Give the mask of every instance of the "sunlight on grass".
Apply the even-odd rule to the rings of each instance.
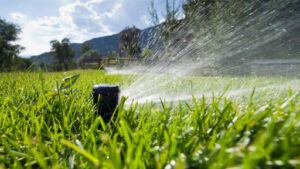
[[[210,97],[201,96],[187,101],[174,102],[171,104],[162,102],[142,104],[135,103],[126,108],[124,103],[126,99],[122,98],[118,111],[118,116],[112,124],[105,124],[102,119],[96,116],[95,108],[92,102],[92,86],[100,83],[119,84],[121,88],[125,89],[132,84],[136,76],[124,75],[106,75],[103,71],[86,70],[61,73],[0,73],[0,168],[52,168],[194,168],[254,168],[259,165],[263,168],[293,168],[300,167],[299,149],[300,145],[300,116],[299,87],[293,86],[280,88],[280,93],[274,94],[274,87],[261,92],[259,88],[267,85],[271,86],[288,83],[292,81],[291,85],[298,83],[298,79],[272,78],[219,78],[218,82],[211,80],[208,92],[214,92],[213,88],[224,90],[226,88],[218,88],[218,83],[224,82],[224,87],[228,85],[228,81],[233,81],[228,92],[233,89],[240,89],[247,81],[250,92],[245,95],[246,99],[242,102],[240,97],[236,98],[218,91]],[[54,97],[47,96],[47,92],[53,92],[62,83],[62,79],[76,74],[80,74],[78,81],[65,90],[69,91],[67,95],[59,89]],[[204,79],[208,82],[210,77],[187,77],[192,81],[194,94],[203,90]],[[185,79],[179,85],[190,85]],[[255,92],[251,86],[256,86]]]

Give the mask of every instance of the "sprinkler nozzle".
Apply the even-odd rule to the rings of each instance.
[[[119,96],[119,91],[120,93],[119,87],[118,85],[101,84],[93,86],[93,100],[94,104],[96,104],[98,111],[98,115],[100,115],[104,121],[106,123],[110,121],[112,117],[113,113],[115,112],[115,117],[114,115],[115,118],[117,114],[117,110],[116,109],[116,113],[115,110],[118,104]]]

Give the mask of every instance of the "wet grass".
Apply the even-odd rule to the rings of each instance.
[[[91,94],[92,86],[99,83],[119,84],[124,90],[138,77],[126,75],[107,75],[98,71],[87,70],[62,73],[18,73],[0,74],[0,168],[256,168],[300,168],[300,115],[299,88],[292,85],[297,83],[291,79],[279,78],[220,78],[217,83],[232,81],[231,88],[241,89],[240,84],[251,84],[255,87],[272,86],[292,81],[290,88],[286,85],[280,90],[280,94],[273,95],[274,88],[261,93],[252,89],[243,102],[228,97],[220,92],[207,97],[197,97],[188,102],[174,102],[173,106],[164,102],[143,104],[136,103],[128,107],[123,106],[126,99],[123,97],[118,108],[118,115],[112,124],[105,124],[100,117],[96,116]],[[80,74],[78,81],[67,90],[58,90],[56,95],[48,95],[62,83],[61,79],[76,74]],[[202,78],[192,78],[193,91],[201,90]],[[205,78],[211,84],[207,86],[213,87],[216,78]],[[187,82],[186,78],[183,82],[178,82],[179,86]]]

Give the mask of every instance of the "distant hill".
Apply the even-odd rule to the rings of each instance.
[[[82,43],[71,43],[71,47],[75,49],[75,58],[76,62],[79,59],[80,55],[80,49],[82,44],[86,42],[90,44],[92,48],[98,50],[101,54],[102,58],[103,57],[107,56],[110,51],[117,51],[118,49],[118,42],[119,42],[118,38],[118,34],[114,34],[114,35],[107,36],[95,38],[89,40]],[[141,49],[148,48],[153,49],[151,50],[156,50],[162,46],[162,45],[156,32],[156,31],[155,27],[152,27],[141,30],[140,38],[139,43]],[[36,63],[51,63],[53,59],[53,56],[48,52],[46,52],[39,55],[29,57],[32,60]]]

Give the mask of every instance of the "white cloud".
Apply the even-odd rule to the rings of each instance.
[[[21,55],[26,55],[39,54],[50,50],[50,46],[49,42],[54,39],[60,39],[67,37],[71,39],[71,42],[81,42],[96,37],[117,33],[127,26],[134,25],[139,28],[145,28],[151,24],[149,17],[147,17],[148,11],[149,1],[145,0],[76,0],[78,1],[60,7],[58,17],[51,16],[39,18],[35,20],[31,20],[21,13],[13,13],[10,15],[13,20],[20,24],[23,33],[20,37],[19,43],[27,48]]]
[[[13,13],[12,13],[9,15],[10,19],[11,19],[15,22],[22,23],[26,21],[27,17],[27,16],[21,13],[15,12]]]

